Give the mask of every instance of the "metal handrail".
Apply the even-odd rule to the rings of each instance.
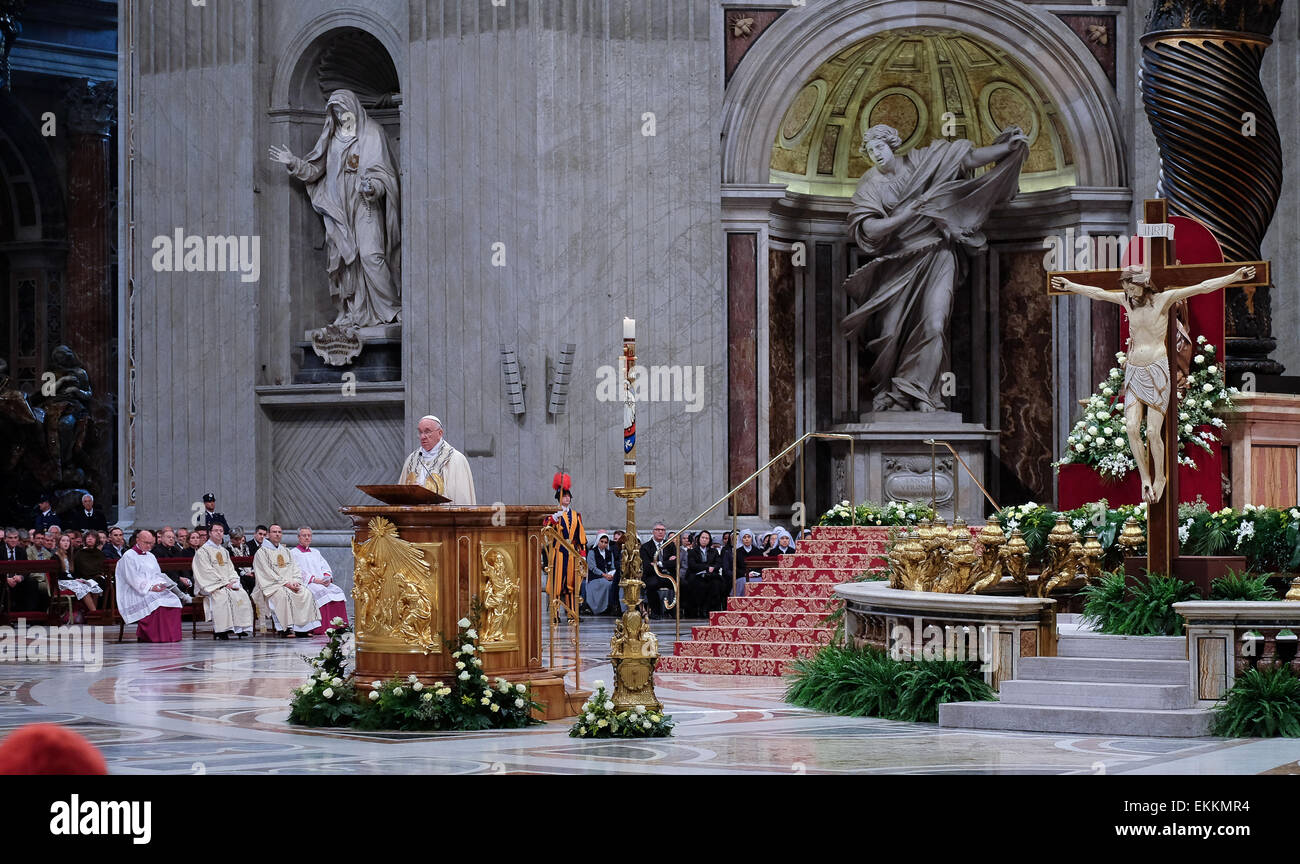
[[[855,458],[855,438],[851,435],[839,433],[808,432],[788,446],[670,537],[665,539],[665,546],[676,541],[688,530],[722,504],[732,498],[791,451],[802,447],[808,439],[848,441],[850,450],[849,467],[849,493],[851,499],[856,493],[854,468]],[[660,568],[658,560],[652,560],[651,564],[659,577],[670,581],[673,586],[674,595],[671,607],[676,613],[675,641],[680,641],[680,590],[679,581],[675,575],[671,576]],[[732,537],[734,561],[738,516],[735,506],[732,506],[733,520]],[[802,449],[800,449],[800,492],[802,493],[803,470]],[[856,524],[856,507],[851,507],[851,524]],[[633,537],[633,542],[639,547],[639,540]]]
[[[1002,509],[975,476],[965,461],[949,442],[932,439],[926,439],[922,442],[932,446],[932,491],[931,508],[937,516],[938,512],[936,499],[936,460],[934,448],[937,444],[945,446],[952,454],[972,481],[997,512]],[[959,512],[959,504],[957,492],[957,476],[954,472],[954,484],[953,495],[955,520]]]
[[[550,615],[550,667],[555,668],[555,647],[559,608],[563,607],[568,614],[568,622],[573,632],[573,642],[575,653],[575,689],[580,689],[581,663],[580,632],[580,616],[576,602],[571,606],[558,597],[552,597]],[[541,538],[544,544],[551,544],[550,548],[561,547],[575,557],[578,563],[574,566],[581,568],[580,582],[586,579],[588,570],[586,555],[579,552],[569,541],[565,539],[553,525],[545,525],[541,532]],[[550,558],[549,566],[553,571],[559,556],[553,552]]]

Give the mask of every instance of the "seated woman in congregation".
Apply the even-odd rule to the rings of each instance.
[[[587,553],[587,574],[582,587],[583,599],[591,614],[602,615],[620,615],[621,611],[618,595],[619,580],[614,561],[613,551],[610,547],[610,535],[603,532],[599,535],[596,545]]]
[[[690,618],[706,618],[709,611],[721,608],[724,594],[720,555],[717,548],[712,545],[710,532],[703,530],[697,536],[696,545],[688,551],[686,572],[682,585],[682,616]]]
[[[745,596],[747,585],[761,581],[761,571],[752,570],[746,565],[747,559],[762,557],[762,550],[754,544],[754,533],[746,528],[740,534],[740,543],[735,553],[733,596]]]
[[[97,610],[95,595],[102,594],[103,590],[95,581],[77,578],[75,560],[70,537],[64,533],[59,539],[54,558],[59,563],[58,586],[61,593],[71,592],[87,611],[92,613]],[[84,614],[77,615],[84,620]],[[97,538],[95,531],[90,533]]]

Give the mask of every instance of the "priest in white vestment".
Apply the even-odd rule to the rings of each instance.
[[[261,591],[270,606],[275,627],[280,632],[292,630],[298,637],[309,638],[321,625],[320,613],[313,594],[309,589],[289,548],[281,545],[282,527],[273,523],[254,557],[256,590]]]
[[[173,592],[173,583],[163,574],[157,560],[151,553],[156,539],[151,531],[142,530],[137,533],[133,543],[117,562],[114,574],[117,607],[126,624],[136,624],[138,642],[181,642],[181,602]]]
[[[196,551],[192,564],[195,583],[204,597],[206,619],[213,621],[215,636],[220,639],[228,639],[231,631],[241,638],[253,632],[253,608],[250,598],[244,590],[233,564],[231,553],[223,547],[224,525],[215,521],[210,528],[208,541]]]
[[[348,623],[345,593],[334,583],[329,564],[318,550],[311,548],[312,532],[309,527],[301,527],[298,532],[299,544],[292,550],[292,554],[308,587],[314,596],[317,605],[320,611],[321,624],[315,635],[323,635],[336,618]]]
[[[450,499],[450,503],[460,505],[474,505],[476,501],[473,477],[467,458],[445,440],[441,420],[431,415],[420,419],[418,426],[418,431],[421,448],[409,455],[403,466],[398,483],[405,485],[419,485]]]

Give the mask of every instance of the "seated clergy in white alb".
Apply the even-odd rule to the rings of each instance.
[[[210,528],[209,540],[196,551],[192,564],[194,577],[199,592],[203,593],[207,620],[213,620],[215,636],[220,639],[227,639],[232,631],[240,638],[251,634],[254,614],[252,604],[241,583],[230,554],[222,545],[225,530],[221,523],[215,521]]]
[[[116,604],[126,624],[136,624],[138,642],[179,642],[181,638],[181,602],[173,592],[173,583],[162,572],[157,560],[151,553],[155,540],[153,533],[143,529],[134,536],[131,547],[126,549],[115,568]]]
[[[261,591],[270,606],[275,627],[282,632],[292,631],[302,638],[310,637],[321,625],[320,613],[313,594],[309,589],[289,548],[281,545],[282,527],[273,523],[254,557],[254,567],[257,591]]]
[[[421,447],[408,456],[401,471],[398,484],[422,486],[449,499],[451,504],[464,505],[474,505],[476,501],[473,477],[467,458],[445,440],[441,421],[432,415],[421,418],[418,425],[418,433]]]
[[[317,549],[311,549],[312,533],[310,527],[303,527],[298,530],[299,545],[291,551],[308,587],[311,591],[319,608],[322,623],[316,635],[322,635],[334,619],[339,618],[346,624],[348,620],[346,605],[346,595],[334,582],[328,563]]]

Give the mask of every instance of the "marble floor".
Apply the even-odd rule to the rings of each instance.
[[[82,733],[100,748],[115,774],[195,773],[376,774],[443,773],[653,773],[658,774],[801,773],[1211,774],[1300,773],[1300,741],[1177,740],[941,730],[929,725],[829,716],[786,705],[777,679],[712,676],[663,675],[656,678],[658,695],[679,724],[674,738],[629,742],[568,739],[566,722],[500,733],[376,733],[299,729],[286,724],[287,692],[306,677],[303,653],[315,654],[319,641],[261,639],[219,643],[202,634],[194,640],[187,638],[177,645],[114,644],[106,638],[102,668],[92,672],[77,664],[0,663],[0,735],[30,722],[60,722]],[[583,685],[610,677],[610,666],[601,659],[612,629],[612,619],[599,619],[582,627]],[[672,645],[672,622],[655,623],[663,645]],[[572,648],[563,650],[572,669]]]

